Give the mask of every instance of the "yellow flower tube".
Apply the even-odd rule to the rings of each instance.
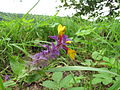
[[[66,27],[61,25],[61,23],[58,27],[58,35],[60,35],[60,36],[64,34],[66,30]]]
[[[64,43],[69,44],[73,43],[71,42],[73,41],[67,41]]]
[[[69,48],[68,49],[67,54],[71,57],[69,58],[75,59],[76,51]]]

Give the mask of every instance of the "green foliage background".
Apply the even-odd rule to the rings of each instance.
[[[4,83],[4,86],[10,86],[12,87],[18,84],[15,83],[18,82],[19,88],[23,88],[23,83],[30,83],[38,81],[42,81],[46,79],[51,79],[51,74],[47,74],[43,71],[56,67],[61,66],[61,62],[63,66],[81,66],[100,68],[105,68],[105,70],[108,70],[114,73],[120,74],[120,60],[119,62],[120,54],[120,25],[119,20],[115,20],[114,18],[105,19],[108,17],[106,17],[101,20],[97,20],[92,22],[90,21],[85,20],[75,16],[71,17],[66,17],[50,16],[28,15],[27,16],[23,18],[23,15],[9,14],[7,14],[1,13],[1,17],[4,19],[0,21],[0,67],[0,74],[3,78],[5,74],[6,75],[10,75],[11,81]],[[75,50],[76,50],[77,54],[75,61],[71,61],[63,51],[61,56],[54,60],[46,67],[37,71],[32,70],[35,68],[30,68],[29,72],[25,69],[30,65],[26,65],[26,62],[30,62],[32,58],[29,58],[30,55],[34,55],[34,54],[44,49],[39,46],[40,43],[45,44],[43,43],[55,42],[48,37],[48,36],[57,35],[57,28],[59,24],[65,25],[67,29],[66,34],[67,35],[73,40],[73,42],[69,47]],[[80,71],[80,75],[84,75],[84,77],[86,77],[81,79],[81,83],[77,84],[74,85],[82,87],[89,89],[94,89],[100,85],[99,89],[108,88],[114,84],[114,82],[118,82],[119,78],[119,77],[112,75],[109,80],[100,73],[98,78],[95,72],[91,73],[90,72],[86,73],[84,71]],[[110,82],[104,82],[103,84],[103,79],[100,78],[106,78],[105,80]],[[92,81],[96,80],[95,85],[93,85]],[[109,73],[106,76],[108,75],[109,78]],[[88,70],[87,67],[86,70]],[[16,80],[16,82],[13,81]],[[93,69],[94,72],[94,68]]]

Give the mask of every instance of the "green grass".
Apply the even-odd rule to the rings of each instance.
[[[5,86],[16,87],[14,86],[19,86],[19,88],[25,88],[24,84],[29,82],[30,83],[40,81],[39,85],[44,80],[49,79],[47,80],[51,79],[51,74],[45,72],[46,70],[51,69],[56,67],[71,66],[85,66],[88,71],[87,67],[91,67],[93,71],[96,71],[96,69],[94,70],[94,68],[99,68],[101,69],[103,68],[108,71],[120,75],[120,60],[119,62],[120,54],[120,33],[119,28],[120,30],[120,25],[119,21],[112,18],[108,20],[90,22],[90,21],[83,20],[77,17],[68,17],[46,16],[37,16],[28,15],[28,16],[24,18],[15,16],[13,20],[12,14],[9,18],[4,16],[5,20],[4,21],[0,21],[0,74],[3,78],[5,74],[6,75],[10,75],[11,80],[17,80],[17,84],[13,85],[15,82],[11,82],[7,85]],[[77,54],[76,58],[74,61],[69,58],[65,53],[64,51],[61,51],[62,55],[55,60],[51,61],[50,62],[48,66],[43,68],[39,70],[31,70],[34,68],[30,65],[25,63],[32,60],[28,57],[44,49],[43,48],[37,44],[42,43],[42,44],[47,43],[54,41],[47,36],[57,35],[57,28],[59,24],[65,25],[67,28],[66,35],[68,35],[73,41],[73,42],[69,47],[75,50],[76,50]],[[81,82],[79,84],[75,84],[76,87],[83,87],[88,89],[92,89],[99,88],[99,89],[108,88],[115,82],[118,80],[119,76],[112,76],[112,81],[109,83],[105,85],[102,81],[95,84],[92,84],[92,80],[94,79],[94,74],[98,74],[99,70],[100,69],[97,69],[98,72],[82,71],[78,71],[80,77],[82,74],[85,78],[81,78]],[[70,67],[69,69],[70,73],[76,75],[75,72],[70,70]],[[64,72],[66,76],[70,74],[66,72],[65,72]],[[31,79],[36,76],[35,80]],[[100,77],[104,78],[103,76]],[[97,78],[96,80],[100,79]],[[22,67],[24,68],[19,68]],[[21,74],[19,73],[22,72]]]

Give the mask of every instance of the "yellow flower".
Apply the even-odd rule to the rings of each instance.
[[[68,44],[72,43],[72,41],[67,41],[64,43]]]
[[[75,59],[76,51],[69,48],[68,49],[67,54],[71,57],[69,58]]]
[[[63,35],[65,33],[66,29],[66,27],[61,25],[61,23],[58,27],[58,35]]]

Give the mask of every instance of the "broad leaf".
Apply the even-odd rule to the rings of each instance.
[[[71,88],[66,89],[68,90],[85,90],[85,88],[83,87],[75,87]]]
[[[95,78],[92,80],[92,84],[97,84],[102,82],[102,79],[100,78]]]
[[[107,57],[103,57],[103,60],[107,62],[109,62],[109,58]]]
[[[115,62],[115,58],[111,58],[110,61],[111,64],[114,64]]]
[[[96,77],[105,78],[111,77],[115,77],[116,76],[108,73],[100,73],[99,74],[95,74],[92,76]]]
[[[109,77],[104,79],[103,78],[102,83],[105,85],[107,85],[111,83],[112,82],[112,78]]]
[[[102,58],[103,57],[99,54],[100,53],[96,51],[92,53],[92,58],[95,60],[101,60]]]
[[[44,81],[42,85],[48,88],[54,89],[59,88],[59,86],[56,82],[48,80],[46,81]]]
[[[30,74],[30,75],[26,77],[25,82],[30,83],[35,82],[33,81],[37,81],[43,77],[38,73],[34,73]]]
[[[62,72],[55,72],[54,74],[53,72],[52,79],[58,83],[59,83],[62,78],[63,74]]]
[[[61,89],[62,87],[65,88],[71,87],[71,86],[70,82],[73,78],[71,74],[67,76],[62,80],[61,79],[60,85]]]
[[[12,56],[10,60],[10,65],[11,67],[13,72],[17,75],[22,75],[20,74],[24,72],[23,71],[25,70],[25,68],[24,64],[19,62],[19,57],[15,56]]]

